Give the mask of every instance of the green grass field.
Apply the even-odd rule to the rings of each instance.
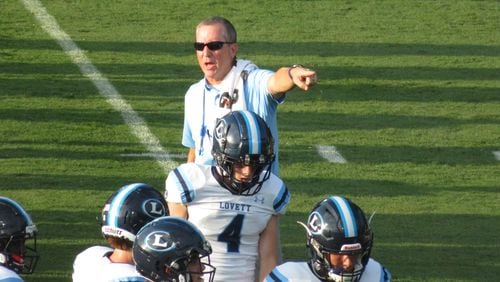
[[[183,96],[189,85],[201,78],[192,46],[195,24],[209,15],[224,15],[236,25],[240,46],[239,57],[252,60],[263,68],[273,69],[299,63],[317,70],[320,83],[308,93],[293,90],[279,110],[281,173],[293,194],[287,214],[283,217],[281,230],[284,259],[306,259],[304,230],[295,222],[305,220],[313,204],[327,195],[338,194],[354,200],[368,213],[376,212],[372,225],[375,232],[373,257],[389,268],[395,281],[497,281],[500,273],[500,163],[494,153],[500,151],[500,6],[498,1],[153,1],[43,0],[42,4],[96,68],[111,84],[144,122],[166,151],[177,156],[172,160],[180,164],[186,151],[180,144],[183,118]],[[32,1],[2,0],[0,4],[0,195],[15,198],[31,213],[39,228],[39,251],[42,257],[34,275],[25,276],[26,281],[70,281],[73,259],[78,252],[93,244],[104,243],[96,219],[104,202],[113,191],[130,182],[147,182],[163,192],[166,169],[130,129],[124,118],[45,30],[24,4]],[[330,163],[318,155],[316,145],[335,146],[348,163]]]

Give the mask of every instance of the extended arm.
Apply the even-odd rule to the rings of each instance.
[[[269,79],[268,84],[268,91],[272,94],[274,98],[278,98],[296,86],[306,91],[317,82],[317,76],[315,71],[305,68],[301,66],[294,66],[292,67],[283,67],[277,70],[275,74]]]
[[[268,222],[266,227],[260,235],[259,244],[259,248],[260,274],[259,281],[263,281],[265,278],[272,270],[278,264],[280,247],[279,244],[279,231],[279,215],[273,215]]]

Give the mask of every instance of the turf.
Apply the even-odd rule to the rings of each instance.
[[[224,15],[236,25],[240,46],[239,57],[252,60],[263,68],[273,69],[299,63],[317,70],[320,83],[307,94],[293,89],[279,109],[281,174],[293,194],[287,214],[283,217],[281,229],[284,259],[306,259],[305,234],[296,221],[305,221],[313,204],[323,197],[333,194],[343,195],[355,201],[369,214],[376,212],[372,224],[375,234],[373,257],[385,265],[397,281],[496,281],[500,275],[500,210],[500,162],[493,154],[500,149],[500,9],[496,1],[178,1],[42,1],[46,9],[144,121],[169,153],[185,155],[186,150],[180,145],[183,115],[183,96],[189,85],[201,78],[192,46],[195,24],[209,15]],[[26,281],[70,281],[73,257],[89,245],[103,243],[96,218],[108,196],[119,187],[130,182],[147,182],[163,192],[165,172],[155,159],[143,154],[148,152],[114,109],[25,8],[22,1],[5,0],[0,6],[0,194],[20,201],[32,215],[39,228],[39,250],[42,257],[34,275],[25,276]],[[346,160],[345,164],[329,163],[318,155],[316,145],[335,146]],[[181,156],[173,160],[179,163],[185,159]]]

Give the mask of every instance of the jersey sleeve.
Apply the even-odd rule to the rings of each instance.
[[[183,164],[172,170],[169,174],[166,180],[166,188],[165,197],[167,202],[180,203],[187,205],[193,201],[196,196],[196,190],[203,186],[205,182],[205,176],[199,166],[193,163],[186,163],[188,164]]]
[[[375,260],[371,258],[370,258],[366,266],[362,276],[360,280],[360,282],[367,282],[372,281],[387,282],[391,281],[391,273],[381,264]]]
[[[284,182],[280,180],[278,183],[280,184],[278,191],[275,198],[274,199],[273,203],[273,207],[276,213],[281,215],[286,213],[286,208],[290,200],[291,196],[291,194],[288,189]]]
[[[90,281],[94,279],[96,275],[95,270],[99,270],[102,265],[102,259],[107,253],[111,253],[113,250],[112,248],[105,246],[100,246],[96,245],[88,248],[77,255],[73,263],[73,271],[72,276],[73,282],[81,282]]]
[[[280,272],[278,268],[275,268],[266,276],[265,281],[268,282],[285,282],[289,280]]]

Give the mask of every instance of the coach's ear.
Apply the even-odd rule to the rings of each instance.
[[[238,43],[234,42],[236,43],[229,44],[229,47],[231,52],[231,56],[236,59],[236,57],[239,47]]]

